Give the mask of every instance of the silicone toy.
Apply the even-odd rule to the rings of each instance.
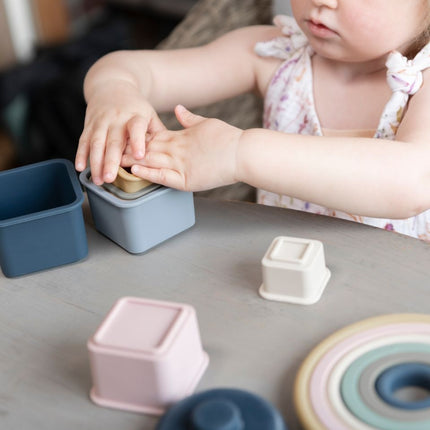
[[[162,414],[167,407],[191,394],[194,390],[208,364],[208,357],[202,348],[195,311],[190,305],[151,300],[140,298],[126,297],[117,301],[92,338],[88,341],[93,385],[90,395],[92,400],[98,405],[157,415]]]
[[[370,364],[364,369],[359,378],[359,394],[364,404],[373,411],[390,419],[407,422],[423,420],[430,420],[430,408],[419,410],[410,410],[397,408],[390,405],[383,400],[376,391],[375,382],[378,377],[384,370],[400,363],[425,363],[430,365],[430,354],[423,352],[415,352],[411,353],[399,353],[393,354],[388,357],[386,356]]]
[[[156,184],[152,183],[139,190],[135,192],[127,192],[120,188],[119,188],[112,183],[105,183],[101,186],[115,196],[121,199],[126,200],[134,200],[147,194],[161,187],[161,185]]]
[[[330,277],[330,273],[325,264],[323,245],[320,241],[299,238],[285,237],[277,237],[273,241],[262,260],[263,283],[258,291],[264,299],[303,304],[313,304],[319,300]]]
[[[54,159],[0,172],[0,264],[4,274],[8,277],[14,277],[78,261],[86,257],[88,252],[87,242],[82,210],[83,194],[71,161],[60,159]]]
[[[309,355],[303,363],[296,378],[294,396],[296,409],[303,427],[308,430],[326,430],[330,429],[345,430],[370,430],[376,428],[390,430],[422,430],[430,428],[430,423],[423,409],[415,410],[418,415],[411,417],[413,411],[397,408],[396,410],[410,415],[403,414],[401,421],[389,414],[385,414],[383,409],[374,409],[367,399],[361,399],[360,382],[368,367],[379,361],[395,359],[399,354],[411,354],[430,355],[430,316],[418,314],[395,314],[368,319],[344,328],[321,342]],[[373,372],[372,377],[374,381],[380,375]],[[385,367],[378,367],[382,373]]]
[[[371,364],[380,359],[384,358],[389,359],[395,355],[400,351],[404,353],[413,353],[430,354],[430,343],[428,337],[416,335],[401,335],[390,339],[391,343],[384,342],[386,346],[377,346],[382,343],[382,339],[368,344],[368,351],[363,354],[352,352],[348,354],[336,366],[336,370],[343,374],[340,386],[340,399],[343,399],[342,405],[336,409],[341,417],[350,424],[352,416],[374,428],[389,430],[400,430],[406,428],[413,430],[423,430],[429,428],[430,423],[427,417],[422,414],[413,419],[400,421],[382,413],[378,412],[372,407],[368,407],[361,396],[360,386],[359,382],[363,373]],[[350,428],[357,428],[356,424]],[[332,384],[331,379],[329,384]]]
[[[279,412],[270,403],[258,396],[249,392],[237,389],[224,389],[218,388],[195,394],[171,407],[159,422],[156,430],[277,430],[288,430]]]
[[[422,363],[401,363],[387,369],[379,375],[375,383],[377,394],[387,403],[395,407],[408,410],[425,409],[430,409],[430,397],[417,401],[403,401],[397,398],[394,394],[398,389],[406,387],[422,387],[428,391],[430,387],[430,365]]]
[[[193,194],[157,185],[152,187],[151,191],[134,199],[124,199],[113,194],[101,186],[97,186],[90,180],[90,170],[86,169],[79,176],[81,182],[86,188],[92,215],[96,229],[130,253],[142,253],[187,229],[194,225],[195,221]]]
[[[147,187],[153,183],[147,181],[136,176],[121,167],[119,167],[118,173],[116,179],[114,180],[113,185],[119,188],[127,193],[135,193]]]

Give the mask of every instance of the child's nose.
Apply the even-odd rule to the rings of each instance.
[[[338,0],[312,0],[313,3],[318,7],[323,7],[323,6],[334,9],[337,8],[338,4]]]

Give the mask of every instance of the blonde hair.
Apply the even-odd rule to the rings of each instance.
[[[430,40],[430,0],[424,0],[427,4],[427,12],[424,17],[423,22],[422,30],[419,34],[412,42],[410,46],[405,55],[410,59],[414,57]]]

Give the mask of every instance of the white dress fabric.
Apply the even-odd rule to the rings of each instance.
[[[281,28],[283,35],[270,41],[257,43],[255,50],[259,56],[278,58],[284,60],[276,71],[265,96],[264,128],[295,134],[322,136],[323,132],[316,111],[313,96],[312,66],[311,59],[313,51],[306,37],[292,17],[278,15],[273,22]],[[411,61],[398,52],[392,52],[387,59],[387,82],[393,93],[382,114],[374,138],[394,140],[410,96],[416,93],[423,84],[422,70],[430,67],[430,42]],[[424,240],[430,241],[430,210],[408,219],[396,220],[358,216],[327,208],[298,199],[258,189],[258,203],[299,210],[351,220],[404,234]]]

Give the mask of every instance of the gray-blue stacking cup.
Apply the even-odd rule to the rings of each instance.
[[[82,212],[83,193],[71,161],[60,159],[54,159],[0,172],[0,263],[3,273],[8,277],[14,277],[74,262],[86,257],[88,251],[86,235]]]
[[[103,187],[95,185],[90,179],[91,171],[87,169],[80,174],[80,180],[87,190],[90,207],[96,229],[129,252],[134,254],[144,252],[164,241],[194,225],[195,220],[193,193],[181,191],[162,186],[144,195],[133,200],[122,199],[108,191]]]

